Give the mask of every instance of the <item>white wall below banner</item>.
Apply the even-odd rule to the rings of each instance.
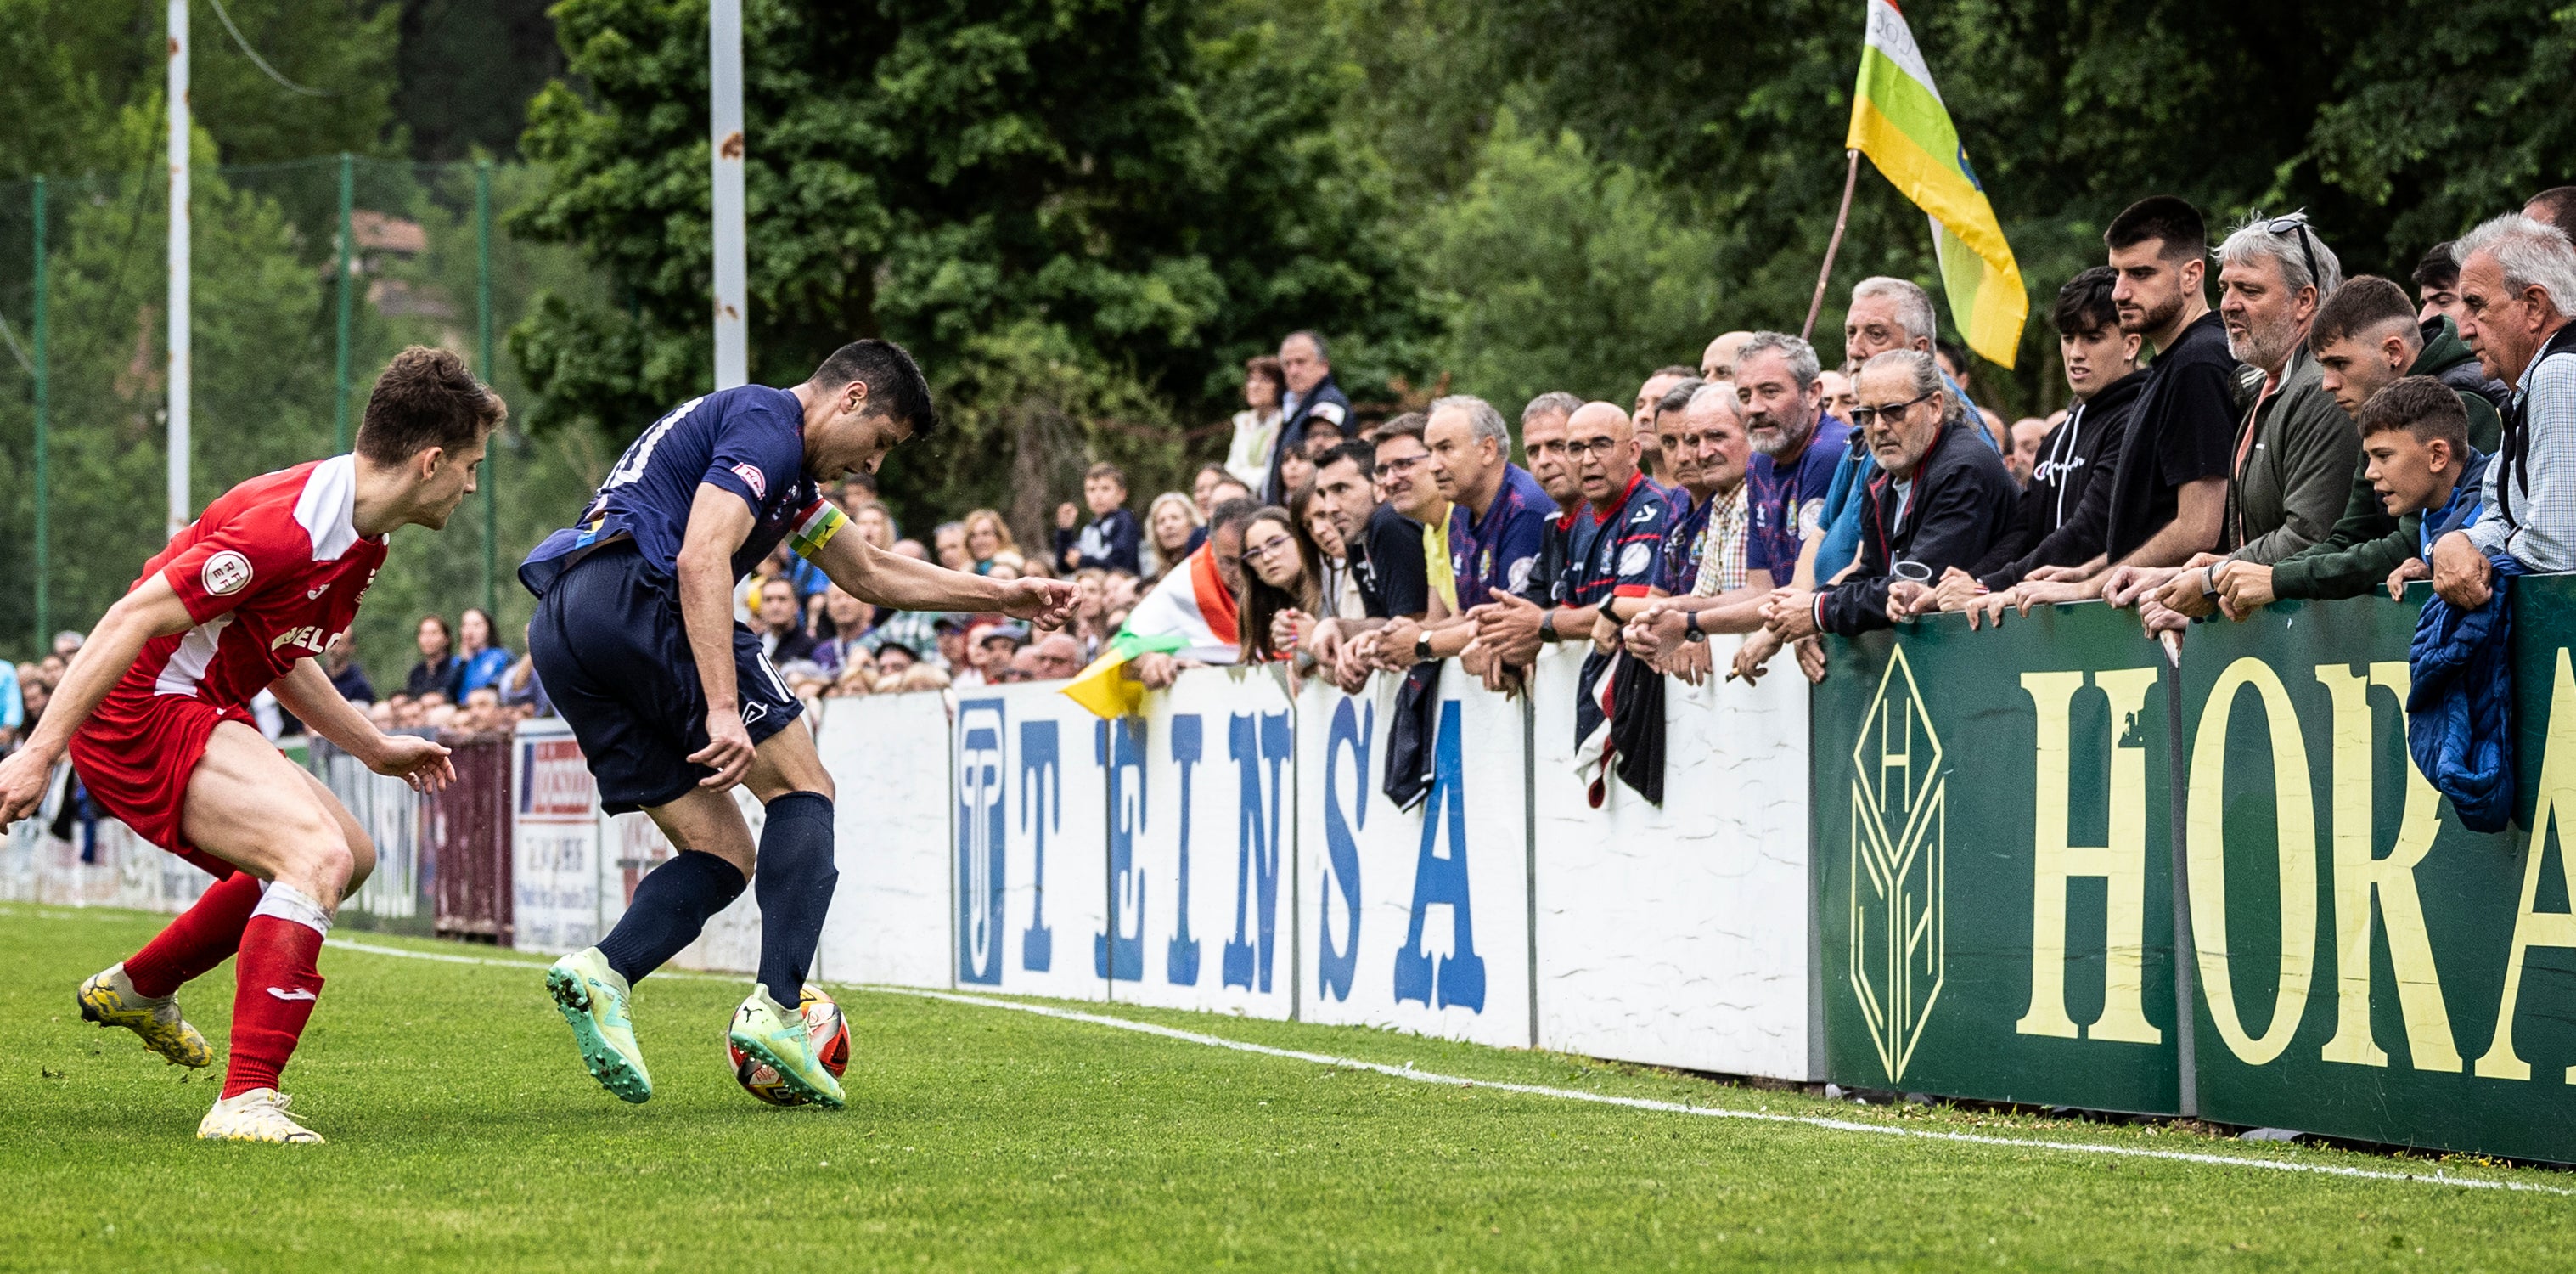
[[[1612,776],[1596,810],[1576,769],[1572,704],[1586,646],[1543,653],[1533,680],[1535,873],[1540,1045],[1550,1049],[1657,1065],[1803,1081],[1821,1077],[1822,1050],[1809,1000],[1808,690],[1784,659],[1756,685],[1712,681],[1696,689],[1667,678],[1665,795],[1660,809]],[[1716,666],[1726,667],[1741,639],[1710,641]]]
[[[840,876],[816,957],[818,975],[836,980],[927,987],[951,986],[948,846],[951,801],[947,709],[936,692],[827,699],[821,705],[818,749],[827,771],[835,776],[835,861]]]
[[[1383,792],[1401,678],[1378,673],[1359,697],[1311,681],[1300,695],[1298,764],[1299,926],[1304,981],[1300,1014],[1307,1021],[1380,1026],[1503,1046],[1530,1046],[1529,848],[1524,715],[1521,702],[1488,692],[1453,663],[1441,675],[1428,791],[1411,810],[1401,810]]]

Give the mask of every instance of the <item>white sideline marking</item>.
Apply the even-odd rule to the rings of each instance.
[[[2039,1140],[1892,1126],[1830,1118],[1733,1109],[1530,1084],[1473,1079],[1346,1057],[1268,1046],[1122,1018],[975,995],[894,986],[858,985],[852,989],[1020,1012],[1242,1052],[1444,1086],[1476,1088],[1692,1116],[1799,1125],[1833,1131],[1990,1146],[2114,1156],[2225,1167],[2250,1168],[2357,1179],[2575,1196],[2576,1190],[2536,1183],[2417,1173],[2093,1143]],[[536,970],[547,966],[533,962],[433,953],[331,937],[324,945],[374,954],[442,962]],[[740,981],[731,975],[667,971],[654,977],[694,980]]]

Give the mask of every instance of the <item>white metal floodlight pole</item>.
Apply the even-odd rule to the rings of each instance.
[[[190,275],[190,104],[189,97],[188,0],[167,0],[168,41],[166,75],[169,180],[167,230],[167,464],[168,533],[174,536],[193,519],[190,489],[191,406]]]
[[[741,0],[713,0],[711,7],[711,85],[714,365],[717,390],[744,385],[748,379],[743,100],[741,37]]]

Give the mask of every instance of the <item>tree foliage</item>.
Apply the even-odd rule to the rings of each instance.
[[[1089,387],[1056,404],[1150,401],[1203,412],[1222,402],[1234,362],[1306,323],[1392,347],[1423,331],[1377,174],[1330,145],[1330,69],[1278,61],[1258,26],[1196,39],[1180,4],[1105,0],[1004,0],[968,5],[892,0],[856,9],[755,0],[744,9],[753,379],[785,384],[850,338],[883,334],[912,348],[952,400],[974,402],[992,385],[1066,384],[1031,367],[1060,366]],[[548,306],[512,336],[540,385],[546,419],[589,417],[626,431],[709,383],[706,23],[702,6],[629,0],[569,0],[554,11],[583,94],[559,83],[533,104],[525,150],[554,166],[554,189],[519,222],[526,232],[577,242],[615,277],[623,307]],[[1012,448],[1045,444],[1026,427],[990,437],[974,430],[901,466],[933,489],[998,497]]]

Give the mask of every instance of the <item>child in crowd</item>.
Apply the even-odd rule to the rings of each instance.
[[[1055,540],[1056,558],[1064,571],[1073,572],[1089,568],[1123,570],[1133,573],[1139,571],[1143,527],[1127,507],[1129,492],[1124,472],[1117,466],[1106,462],[1093,464],[1084,475],[1084,499],[1092,518],[1078,533],[1074,530],[1075,510],[1069,502],[1059,507]]]

